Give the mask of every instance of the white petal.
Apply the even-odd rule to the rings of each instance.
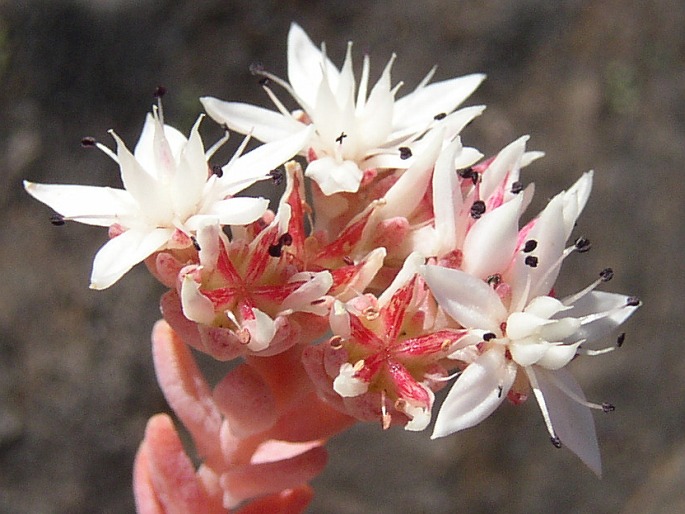
[[[188,274],[183,277],[181,288],[181,296],[182,308],[184,316],[190,320],[202,324],[211,325],[216,317],[214,306],[210,299],[203,295],[200,290],[200,285]]]
[[[525,312],[544,318],[549,318],[561,311],[570,309],[564,305],[560,300],[549,296],[539,296],[532,299],[524,309]]]
[[[568,371],[564,369],[549,371],[537,367],[535,371],[539,387],[545,399],[554,430],[564,445],[577,455],[585,464],[599,476],[601,476],[601,459],[591,409],[573,400],[555,384],[560,383],[568,390],[581,399],[585,401],[585,396],[576,381]]]
[[[245,225],[257,220],[262,216],[268,207],[269,201],[263,198],[237,197],[233,197],[211,204],[209,208],[201,214],[193,216],[186,221],[185,227],[191,230],[196,230],[204,223],[213,219],[218,219],[221,225]]]
[[[341,397],[354,397],[365,393],[368,389],[369,383],[354,377],[355,370],[352,364],[348,363],[343,363],[340,368],[339,374],[335,379],[333,383],[333,388]]]
[[[200,263],[205,270],[213,271],[215,269],[223,242],[222,238],[223,234],[220,226],[218,220],[207,219],[203,224],[202,222],[197,230],[197,242],[200,248],[199,253]]]
[[[217,123],[226,125],[231,129],[243,134],[250,134],[257,139],[264,142],[276,141],[304,129],[305,125],[291,117],[287,117],[278,112],[249,104],[236,102],[227,102],[211,97],[202,97],[200,100],[205,110]]]
[[[484,74],[472,74],[431,84],[418,88],[411,93],[395,101],[393,126],[398,128],[420,124],[427,125],[435,115],[442,113],[450,113],[469,96],[470,96],[485,78]]]
[[[327,314],[328,308],[324,305],[311,305],[314,301],[319,299],[328,292],[333,283],[333,278],[329,271],[317,272],[319,273],[303,272],[303,273],[312,277],[282,301],[281,310],[286,310],[291,309],[295,311],[308,312],[317,312],[324,309],[321,315]],[[290,282],[299,280],[298,273],[289,280]]]
[[[592,314],[606,312],[606,316],[582,325],[574,335],[576,338],[585,340],[589,343],[604,338],[610,334],[634,313],[638,306],[626,306],[628,297],[624,295],[599,291],[593,291],[575,302],[572,308],[566,314],[579,318]]]
[[[193,127],[188,141],[183,147],[179,160],[179,164],[174,175],[171,191],[175,214],[183,220],[197,211],[202,201],[203,190],[208,178],[209,171],[203,143],[198,131],[203,116],[200,116]]]
[[[495,192],[502,182],[506,178],[508,173],[515,172],[521,167],[521,161],[529,136],[522,136],[502,149],[488,167],[482,175],[482,181],[480,187],[480,194],[482,199],[487,203],[487,199]]]
[[[567,191],[564,194],[564,201],[563,214],[566,227],[566,238],[567,240],[575,226],[576,221],[586,204],[592,188],[593,172],[590,171],[583,174],[579,180]]]
[[[308,105],[302,107],[314,106],[318,87],[322,79],[322,68],[326,68],[326,73],[333,86],[337,85],[338,70],[322,53],[313,43],[306,33],[298,24],[292,22],[288,36],[288,80],[295,92]]]
[[[55,185],[41,184],[24,181],[25,190],[36,199],[50,207],[58,213],[67,218],[77,218],[76,221],[86,224],[101,226],[109,226],[115,223],[120,223],[125,226],[130,226],[131,219],[136,215],[137,207],[131,195],[125,190],[103,187],[76,185]]]
[[[516,365],[510,361],[506,361],[500,348],[494,348],[481,355],[471,364],[464,371],[453,386],[444,401],[437,416],[432,439],[445,436],[458,431],[477,425],[492,413],[502,402],[513,384],[516,374]]]
[[[252,311],[255,317],[254,321],[245,322],[245,325],[251,333],[250,342],[246,345],[251,351],[256,352],[267,349],[276,332],[276,324],[272,318],[262,311],[256,308],[252,308]]]
[[[421,267],[422,274],[440,306],[453,318],[465,328],[476,328],[500,334],[500,324],[507,319],[507,312],[499,297],[487,283],[462,271],[433,265]]]
[[[392,282],[383,292],[378,298],[378,302],[380,306],[386,305],[391,299],[395,292],[406,284],[418,273],[419,273],[425,262],[425,257],[418,252],[412,252],[405,260],[402,267],[395,277]]]
[[[525,367],[537,363],[537,361],[543,357],[550,347],[550,344],[546,342],[523,342],[518,344],[514,342],[508,346],[513,360],[518,364]]]
[[[329,316],[329,323],[333,334],[341,337],[344,339],[349,338],[351,333],[350,324],[350,316],[344,303],[336,299],[333,303]]]
[[[458,216],[463,206],[463,201],[460,183],[454,168],[454,162],[456,155],[462,151],[461,141],[457,138],[441,151],[435,165],[432,180],[432,187],[435,230],[438,236],[438,246],[435,250],[434,255],[441,255],[457,248],[461,240],[460,236],[465,227],[466,217]]]
[[[507,328],[506,326],[507,335],[510,339],[515,340],[526,338],[539,332],[542,326],[552,323],[549,319],[540,317],[530,313],[524,312],[515,312],[510,314],[507,320]]]
[[[155,127],[156,123],[152,115],[149,112],[146,117],[145,123],[142,131],[133,153],[136,159],[144,169],[151,173],[158,168],[154,149]],[[187,140],[185,136],[177,129],[168,125],[164,125],[164,135],[173,154],[176,158],[180,153]]]
[[[173,232],[173,229],[160,229],[151,230],[131,229],[109,240],[97,253],[94,259],[90,288],[99,290],[108,288],[118,280],[135,265],[163,247],[167,243]]]
[[[222,168],[223,176],[216,181],[219,196],[234,195],[258,181],[269,177],[268,173],[298,154],[311,138],[313,126],[280,140],[264,144],[246,154],[241,156]]]
[[[400,410],[406,414],[411,419],[404,427],[405,430],[410,431],[422,431],[427,427],[431,419],[431,409],[434,399],[434,393],[429,388],[424,385],[419,383],[418,385],[424,389],[430,398],[430,403],[427,405],[416,406],[407,401],[401,406]]]
[[[567,365],[575,356],[577,352],[577,348],[580,346],[581,342],[567,345],[560,344],[550,345],[547,352],[537,361],[536,366],[550,370],[557,370]]]
[[[330,195],[341,192],[357,192],[363,176],[363,172],[359,168],[355,162],[346,160],[339,163],[332,157],[323,157],[309,163],[306,170],[305,175],[315,181],[319,186],[324,195]]]
[[[517,195],[516,197],[490,212],[485,213],[471,228],[467,234],[463,244],[463,270],[477,277],[484,279],[493,274],[503,272],[511,261],[517,245],[518,231],[518,222],[523,199],[523,195]]]

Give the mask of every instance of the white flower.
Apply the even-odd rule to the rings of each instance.
[[[243,225],[258,219],[268,207],[268,200],[261,198],[233,198],[235,194],[257,181],[267,178],[270,171],[297,153],[310,135],[305,132],[297,133],[280,142],[266,145],[232,160],[218,173],[211,173],[207,162],[212,150],[206,155],[198,130],[202,117],[197,120],[187,140],[176,128],[164,124],[156,110],[148,116],[133,155],[116,134],[111,132],[117,143],[117,155],[100,143],[93,143],[115,160],[119,165],[124,189],[76,185],[51,185],[23,182],[27,192],[59,213],[61,220],[72,220],[87,224],[112,227],[115,234],[96,254],[91,277],[91,288],[104,289],[112,285],[134,266],[155,252],[178,244],[179,239],[189,246],[191,236],[202,224],[212,219],[223,225]]]
[[[368,92],[370,63],[368,56],[364,57],[361,78],[357,86],[352,68],[351,42],[341,71],[326,57],[325,47],[319,50],[299,25],[292,23],[288,38],[288,83],[266,72],[258,72],[282,86],[291,94],[302,110],[290,113],[267,87],[267,91],[280,112],[242,103],[221,101],[210,96],[201,99],[208,114],[218,122],[242,133],[249,133],[261,141],[275,141],[303,128],[307,124],[315,125],[316,131],[303,154],[313,158],[306,170],[306,175],[313,179],[326,195],[342,192],[357,192],[365,170],[372,168],[408,168],[412,158],[401,159],[399,147],[412,143],[437,123],[445,125],[451,139],[467,121],[480,113],[483,108],[470,108],[464,116],[456,112],[446,117],[474,91],[485,77],[481,74],[473,74],[427,85],[433,74],[433,69],[413,92],[397,100],[395,95],[401,84],[391,87],[390,72],[395,56],[390,59],[376,84]]]
[[[498,282],[489,282],[467,271],[428,265],[422,268],[422,274],[439,305],[470,334],[459,343],[451,357],[469,363],[446,398],[437,417],[433,438],[441,437],[478,424],[495,410],[511,391],[519,395],[522,384],[529,384],[536,398],[553,442],[558,446],[563,442],[598,474],[602,471],[591,408],[608,410],[611,406],[588,403],[573,377],[563,368],[578,354],[597,354],[605,351],[584,350],[581,346],[606,335],[629,317],[640,303],[636,299],[622,295],[593,291],[597,285],[611,278],[611,270],[605,270],[598,280],[577,294],[561,300],[548,296],[563,260],[575,247],[564,249],[564,244],[589,193],[591,175],[585,175],[574,187],[554,198],[531,228],[526,228],[525,239],[536,243],[521,248]],[[471,350],[476,345],[479,350],[474,354]],[[515,233],[503,237],[516,237]]]

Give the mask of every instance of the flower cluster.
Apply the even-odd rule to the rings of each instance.
[[[325,465],[324,440],[359,420],[423,431],[434,420],[434,439],[479,424],[506,399],[517,405],[533,394],[554,446],[567,446],[598,474],[602,471],[591,409],[613,411],[613,405],[588,402],[566,366],[576,356],[606,354],[624,341],[598,350],[589,346],[621,325],[641,303],[634,297],[597,291],[614,273],[607,267],[587,289],[561,299],[553,287],[566,256],[589,250],[590,241],[580,236],[567,243],[591,192],[593,173],[588,171],[527,222],[521,221],[534,195],[533,183],[524,187],[520,171],[543,154],[526,150],[527,137],[521,137],[490,158],[461,143],[460,131],[484,110],[483,106],[460,107],[485,77],[479,73],[431,84],[432,71],[411,93],[396,99],[402,83],[391,84],[392,56],[375,85],[369,89],[370,61],[365,56],[358,83],[353,70],[351,43],[339,70],[297,24],[292,24],[288,38],[288,81],[257,66],[253,70],[277,110],[207,97],[200,99],[209,116],[227,128],[261,140],[264,144],[221,167],[209,164],[217,145],[206,151],[195,123],[188,138],[164,122],[160,101],[148,116],[133,154],[115,134],[117,153],[88,137],[83,144],[100,148],[119,165],[124,189],[25,183],[26,191],[55,210],[54,224],[71,220],[109,227],[110,238],[95,257],[90,287],[108,288],[140,261],[169,289],[161,299],[163,317],[153,331],[153,351],[158,380],[173,410],[191,433],[202,462],[197,470],[184,452],[170,419],[162,414],[151,419],[135,465],[135,496],[140,512],[221,512],[245,503],[241,512],[300,511],[312,496],[307,482]],[[194,363],[191,348],[223,361],[242,359],[212,390]],[[265,199],[236,195],[260,180],[285,181],[285,190],[273,212]],[[299,106],[289,111],[271,86],[284,89]],[[442,405],[436,406],[436,391],[451,387]]]

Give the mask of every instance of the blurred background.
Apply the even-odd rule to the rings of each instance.
[[[133,457],[148,417],[167,408],[154,379],[148,333],[159,314],[156,300],[163,291],[141,266],[104,293],[87,289],[92,257],[107,238],[102,229],[73,224],[56,228],[49,223],[50,210],[23,193],[20,180],[119,186],[118,168],[100,152],[80,148],[80,138],[91,135],[110,145],[108,129],[113,128],[133,147],[157,85],[166,85],[165,119],[186,134],[202,109],[197,97],[207,95],[271,106],[247,68],[255,61],[286,77],[285,43],[290,20],[298,21],[317,43],[325,39],[333,61],[341,65],[347,40],[354,40],[357,64],[368,50],[375,81],[393,50],[398,54],[392,77],[409,93],[434,63],[439,65],[435,80],[484,71],[489,78],[466,104],[488,104],[486,112],[463,133],[464,142],[490,156],[522,134],[531,134],[529,149],[544,150],[547,156],[525,170],[524,178],[538,185],[532,214],[589,168],[596,170],[595,189],[576,230],[595,242],[592,251],[567,260],[557,292],[571,294],[593,280],[603,267],[612,266],[617,276],[605,289],[640,296],[645,304],[626,325],[627,341],[619,353],[576,360],[571,367],[591,400],[614,402],[617,411],[596,417],[605,474],[600,481],[568,451],[552,448],[534,400],[520,407],[506,405],[478,427],[434,442],[427,433],[383,432],[375,425],[361,425],[329,442],[330,464],[317,481],[312,513],[376,513],[685,512],[685,425],[684,260],[685,66],[685,2],[675,0],[550,1],[546,0],[466,1],[204,0],[178,2],[167,0],[0,1],[0,212],[5,222],[0,231],[0,503],[1,513],[120,513],[133,511],[130,476]],[[202,132],[210,145],[222,132],[209,119]]]

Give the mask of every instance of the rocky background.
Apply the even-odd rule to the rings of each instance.
[[[558,292],[570,293],[590,282],[603,267],[613,266],[617,276],[605,289],[639,295],[646,304],[626,326],[627,340],[620,352],[572,364],[589,398],[617,404],[614,414],[596,416],[604,463],[604,478],[600,481],[568,451],[553,449],[534,401],[517,408],[507,405],[477,428],[434,442],[427,433],[383,432],[375,425],[361,425],[330,442],[329,468],[317,481],[312,513],[375,513],[685,512],[685,421],[684,270],[685,56],[685,2],[674,0],[539,1],[462,1],[210,0],[178,2],[160,0],[0,1],[0,249],[0,513],[121,513],[134,511],[129,479],[133,456],[149,415],[167,409],[154,378],[148,343],[161,289],[141,266],[106,292],[87,289],[92,256],[106,238],[102,229],[72,224],[59,228],[48,223],[49,210],[23,193],[20,180],[118,185],[117,167],[99,152],[79,148],[80,137],[89,135],[111,144],[106,131],[113,127],[131,146],[136,140],[156,85],[166,85],[166,119],[186,133],[201,110],[197,97],[206,95],[270,105],[247,68],[255,60],[285,77],[285,40],[290,20],[299,21],[316,42],[326,39],[333,61],[341,64],[346,41],[354,40],[357,59],[369,50],[376,78],[393,50],[399,54],[392,75],[409,92],[435,62],[439,65],[436,80],[482,70],[489,77],[469,104],[487,103],[486,113],[464,132],[464,141],[490,155],[522,134],[532,134],[528,147],[548,154],[524,172],[539,187],[533,213],[587,169],[596,169],[595,189],[577,230],[595,242],[592,252],[568,259]],[[218,139],[221,131],[208,120],[203,129],[207,141]]]

